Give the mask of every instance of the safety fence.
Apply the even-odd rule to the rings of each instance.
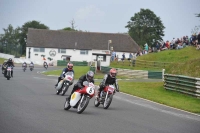
[[[168,90],[171,90],[183,93],[197,97],[199,97],[200,99],[200,78],[190,77],[180,75],[164,74],[164,88]]]
[[[153,71],[141,70],[137,70],[125,69],[117,68],[117,74],[119,75],[123,75],[127,77],[128,78],[136,78],[151,79],[163,79],[164,77],[164,70],[165,72],[164,68],[162,71]],[[108,73],[111,68],[109,67],[105,67],[101,66],[101,72],[106,73]]]

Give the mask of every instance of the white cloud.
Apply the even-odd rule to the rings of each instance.
[[[95,6],[94,5],[91,5],[81,8],[76,12],[75,17],[75,18],[85,20],[83,19],[92,18],[90,17],[95,18],[96,18],[104,16],[104,12],[99,9]]]

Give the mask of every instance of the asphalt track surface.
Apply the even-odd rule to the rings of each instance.
[[[165,106],[159,104],[122,93],[117,93],[114,98],[109,108],[105,110],[101,105],[98,107],[94,107],[94,98],[91,99],[89,105],[82,114],[77,114],[76,109],[72,108],[66,112],[63,108],[65,99],[71,91],[71,87],[68,91],[65,96],[56,95],[56,90],[54,89],[54,85],[57,81],[57,77],[45,76],[39,72],[46,71],[43,67],[36,67],[32,72],[29,70],[23,72],[21,67],[14,67],[14,78],[8,80],[0,73],[0,133],[200,133],[200,115],[190,113]],[[58,69],[55,67],[51,67],[48,70]]]

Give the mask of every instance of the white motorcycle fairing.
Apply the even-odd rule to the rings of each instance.
[[[75,92],[71,95],[70,106],[74,107],[72,106],[75,106],[80,99],[81,98],[81,94],[77,92]]]
[[[62,87],[63,81],[62,79],[58,84],[59,85],[55,88],[58,90]]]

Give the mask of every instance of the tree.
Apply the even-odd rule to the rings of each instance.
[[[14,52],[15,54],[14,49],[14,47],[16,51],[16,48],[19,42],[20,32],[20,27],[17,27],[15,30],[11,24],[9,24],[7,29],[5,28],[3,28],[4,32],[5,32],[3,36],[2,34],[1,41],[6,47],[6,48],[5,52],[11,54]]]
[[[200,13],[195,15],[197,16],[195,17],[200,17]]]
[[[67,28],[63,28],[62,30],[73,31],[78,31],[74,29],[73,29],[70,27],[65,27]]]
[[[124,27],[127,28],[128,28],[128,32],[131,37],[137,42],[142,48],[146,42],[149,46],[152,46],[154,42],[155,41],[159,41],[163,40],[162,38],[164,35],[164,31],[163,31],[165,27],[164,26],[162,23],[161,19],[154,14],[154,12],[148,9],[141,9],[140,12],[136,13],[135,14],[133,17],[131,17],[130,21],[126,22],[129,24]]]
[[[71,27],[66,27],[61,30],[74,31],[79,31],[77,30],[76,30],[74,25],[75,23],[74,19],[70,21]]]
[[[45,25],[40,23],[40,22],[34,20],[32,21],[26,22],[21,28],[20,41],[19,39],[21,46],[22,44],[22,54],[25,55],[26,53],[26,42],[27,38],[28,28],[43,29],[49,29],[49,27]]]

